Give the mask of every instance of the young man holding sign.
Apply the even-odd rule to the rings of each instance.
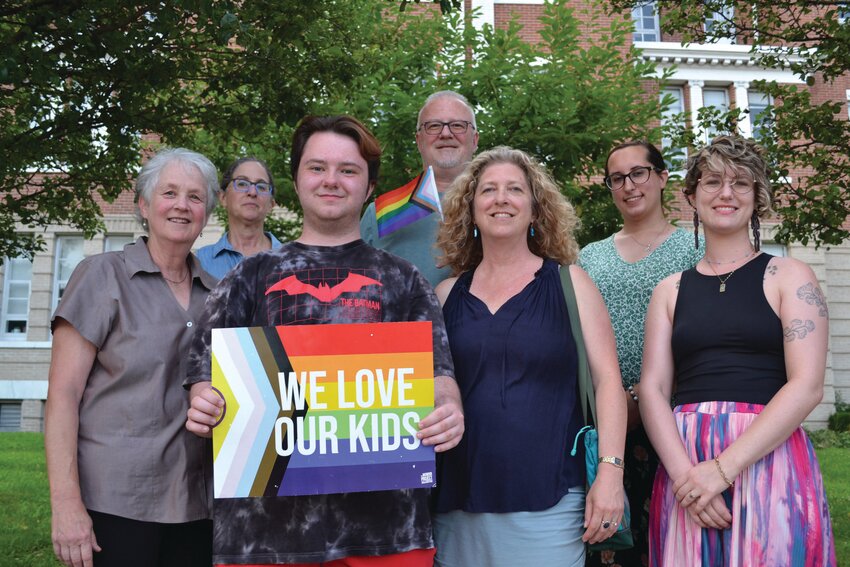
[[[368,245],[360,239],[359,215],[377,180],[381,149],[373,135],[358,121],[348,116],[305,117],[293,136],[291,171],[305,218],[300,238],[278,249],[246,259],[225,277],[210,296],[189,357],[186,385],[191,385],[187,429],[207,438],[224,410],[222,398],[210,387],[211,328],[419,321],[432,321],[435,410],[419,422],[416,437],[439,452],[454,448],[463,434],[464,422],[439,303],[425,279],[410,263]],[[218,564],[262,564],[425,567],[433,564],[433,546],[427,488],[308,496],[217,499],[214,509],[214,562]]]

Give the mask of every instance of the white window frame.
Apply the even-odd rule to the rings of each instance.
[[[56,238],[52,289],[51,314],[55,311],[72,273],[77,264],[85,257],[85,240],[82,236],[70,235],[65,236],[59,236]],[[63,253],[69,241],[80,241],[82,244],[83,254],[70,266],[65,275],[67,277],[61,277],[61,265],[63,261]]]
[[[720,21],[733,20],[734,16],[734,8],[730,6],[723,10],[712,12],[713,16],[708,16],[703,24],[703,28],[707,35],[711,33],[711,22],[718,20]],[[713,43],[720,44],[736,44],[736,37],[730,37],[716,38]]]
[[[702,92],[702,108],[710,107],[719,108],[714,104],[710,104],[706,103],[706,93],[722,93],[724,101],[723,106],[719,107],[723,113],[728,112],[730,108],[730,101],[729,88],[725,86],[716,87],[713,86],[709,87],[703,87]],[[718,133],[717,131],[711,128],[705,128],[706,142],[708,142],[715,137]]]
[[[26,340],[29,327],[29,316],[32,287],[32,261],[26,258],[19,257],[17,258],[6,258],[4,264],[2,307],[0,314],[0,336],[4,340]],[[13,284],[18,286],[22,285],[26,285],[26,308],[23,315],[16,314],[11,316],[8,312],[9,310],[9,301],[12,299],[22,299],[19,297],[11,297],[11,288]],[[12,263],[19,263],[30,263],[29,279],[12,279]],[[7,332],[7,324],[11,322],[23,322],[24,325],[23,332]]]
[[[631,16],[633,24],[633,42],[645,42],[650,41],[657,42],[661,41],[659,18],[657,10],[654,2],[646,2],[632,9]],[[644,9],[652,9],[653,29],[646,28],[642,24],[648,17],[642,13]],[[645,37],[650,34],[654,36],[653,38]]]
[[[660,97],[670,94],[677,98],[678,102],[678,108],[670,108],[661,118],[662,127],[663,126],[673,121],[674,116],[684,117],[685,105],[684,91],[682,86],[674,85],[665,85],[659,92]],[[672,143],[670,139],[663,137],[661,141],[661,147],[662,155],[666,156],[672,147]],[[687,148],[683,148],[685,159],[687,156]]]
[[[749,116],[750,120],[751,135],[755,140],[760,140],[761,136],[759,131],[759,127],[757,124],[757,119],[760,114],[773,106],[774,102],[773,98],[768,94],[753,90],[748,90],[747,95],[747,107],[750,112]],[[762,102],[756,103],[755,108],[762,108],[757,112],[753,112],[754,105],[753,100],[753,96],[761,96],[763,103],[763,108],[762,106]]]

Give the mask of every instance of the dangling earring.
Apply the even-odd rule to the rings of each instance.
[[[534,238],[535,234],[535,230],[533,224],[534,223],[530,223],[529,232],[531,238]]]
[[[759,253],[760,249],[760,220],[756,211],[754,211],[751,218],[752,230],[754,241],[754,250]]]
[[[479,233],[477,225],[474,225],[473,232],[473,237],[478,239]]]
[[[694,231],[694,237],[695,249],[699,250],[699,220],[698,213],[696,209],[694,209],[693,217]]]
[[[144,231],[147,232],[149,231],[149,224],[147,219],[146,218],[142,218],[141,223],[141,225]]]

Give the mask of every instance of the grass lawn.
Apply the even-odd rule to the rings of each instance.
[[[54,567],[61,564],[54,559],[50,535],[50,521],[49,498],[43,448],[43,435],[32,433],[0,433],[0,527],[0,551],[0,566]],[[826,485],[834,531],[839,566],[850,567],[850,449],[842,448],[817,449]]]

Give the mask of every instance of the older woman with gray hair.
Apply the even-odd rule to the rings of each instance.
[[[184,430],[188,396],[182,385],[184,358],[207,295],[216,282],[189,252],[216,204],[217,171],[207,158],[197,153],[180,148],[161,151],[144,165],[135,184],[137,215],[147,234],[118,252],[110,252],[85,258],[75,270],[52,320],[53,342],[46,413],[45,440],[52,512],[52,537],[56,556],[67,566],[114,565],[211,565],[211,523],[209,516],[207,481],[208,442]]]

